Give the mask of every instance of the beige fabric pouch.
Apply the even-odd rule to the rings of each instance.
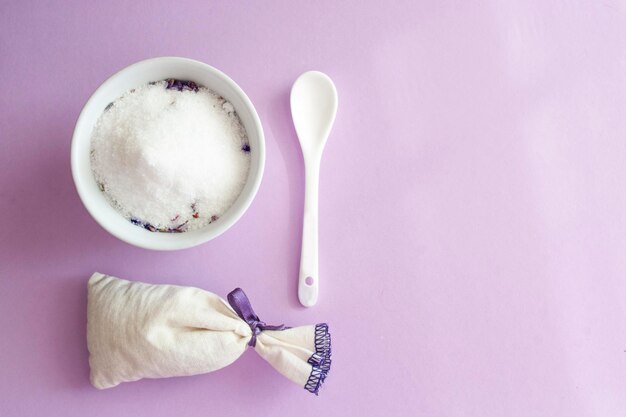
[[[331,359],[330,336],[327,324],[321,324],[275,330],[267,330],[264,322],[246,322],[226,301],[214,294],[197,288],[171,285],[154,285],[120,279],[95,272],[88,282],[88,309],[87,340],[91,372],[90,379],[94,387],[101,389],[113,387],[121,383],[146,378],[159,378],[200,374],[214,371],[230,364],[240,357],[249,345],[253,344],[256,352],[279,372],[308,391],[317,394],[330,368]]]

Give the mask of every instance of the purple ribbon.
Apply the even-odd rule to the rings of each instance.
[[[247,296],[241,288],[237,288],[228,294],[227,298],[230,305],[241,319],[245,321],[249,325],[253,335],[248,343],[248,345],[255,348],[257,335],[265,330],[284,330],[290,328],[281,324],[277,326],[271,325],[267,325],[265,322],[261,321],[254,311]]]

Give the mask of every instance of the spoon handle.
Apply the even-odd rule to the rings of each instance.
[[[300,302],[303,306],[310,307],[316,304],[318,296],[319,285],[318,266],[318,198],[319,176],[319,159],[306,164],[305,195],[302,237],[301,257],[299,277],[298,294]]]

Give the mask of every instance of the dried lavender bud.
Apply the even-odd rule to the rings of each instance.
[[[250,145],[246,143],[242,147],[242,151],[246,152],[246,153],[250,152]]]
[[[188,82],[188,87],[195,92],[198,92],[199,88],[197,84],[195,82],[191,81]]]
[[[186,226],[188,222],[189,221],[185,221],[185,222],[173,228],[169,228],[168,232],[173,233],[181,233],[186,231]]]
[[[166,89],[171,89],[181,91],[191,91],[198,92],[200,88],[195,82],[186,80],[168,79],[164,81],[167,81]]]

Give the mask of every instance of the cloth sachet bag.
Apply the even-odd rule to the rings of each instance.
[[[270,326],[259,320],[242,289],[236,289],[228,295],[228,302],[214,294],[197,288],[171,285],[154,285],[129,281],[94,272],[88,283],[88,308],[87,341],[89,351],[90,377],[93,386],[102,389],[113,387],[121,383],[140,379],[192,375],[211,372],[231,364],[250,346],[279,372],[292,381],[317,395],[321,385],[329,372],[331,363],[331,341],[327,324],[320,324],[290,328],[283,326]]]

